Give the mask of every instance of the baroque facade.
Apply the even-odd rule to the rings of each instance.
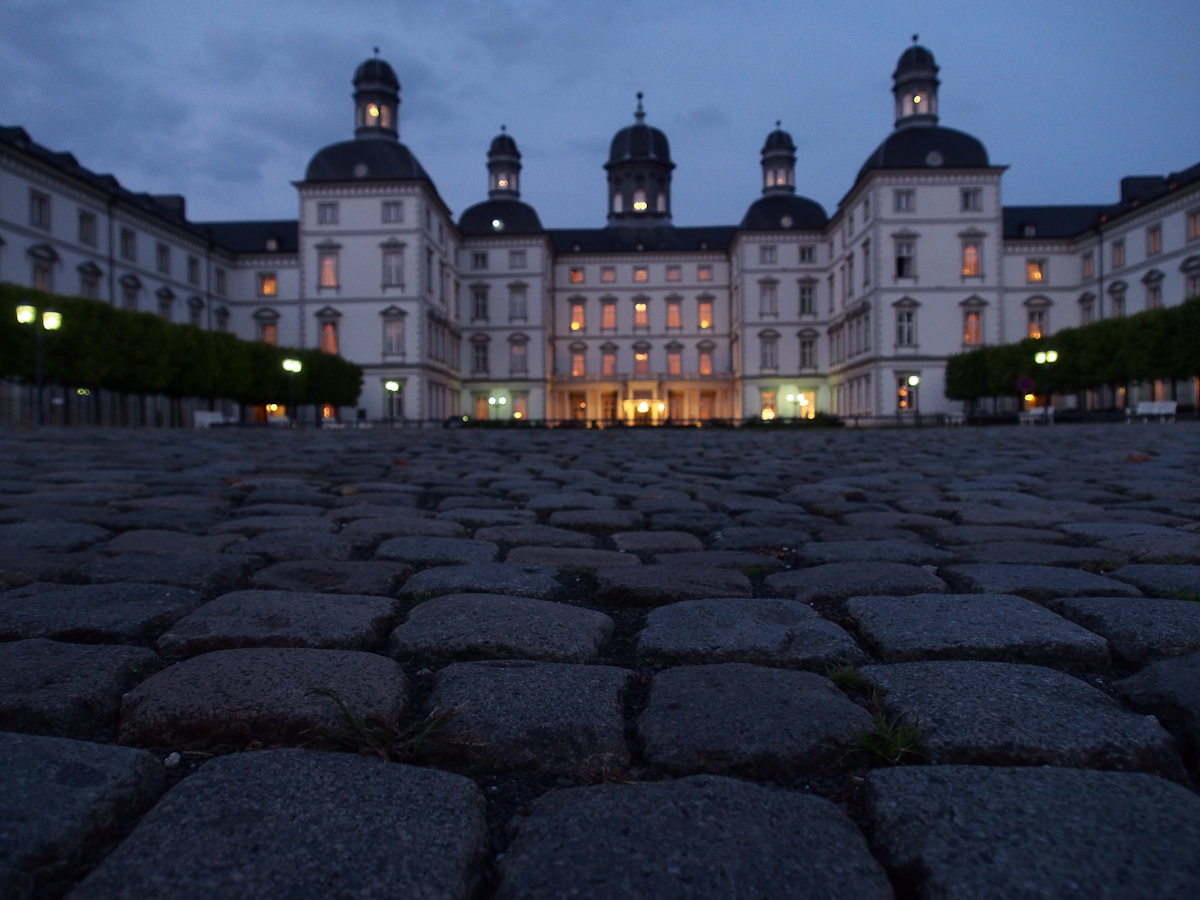
[[[939,70],[930,51],[913,42],[894,71],[895,128],[868,158],[833,214],[796,192],[795,145],[777,125],[762,148],[763,191],[737,226],[673,226],[672,163],[667,136],[647,123],[640,94],[634,123],[615,133],[607,163],[607,224],[599,229],[547,229],[520,196],[521,157],[514,139],[502,130],[487,153],[488,199],[454,217],[413,152],[399,140],[400,85],[390,65],[375,57],[354,73],[354,138],[319,150],[298,183],[298,220],[191,223],[182,197],[133,194],[111,176],[88,172],[70,155],[39,147],[21,128],[0,128],[0,279],[81,295],[254,339],[342,354],[365,369],[360,416],[425,421],[465,415],[477,418],[645,423],[811,416],[819,412],[871,418],[959,411],[943,394],[944,361],[956,352],[1179,302],[1200,293],[1200,164],[1171,175],[1122,178],[1117,204],[1007,208],[1002,201],[1003,166],[993,165],[981,141],[938,123]]]

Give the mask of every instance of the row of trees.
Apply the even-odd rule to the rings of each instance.
[[[35,325],[18,324],[15,307],[28,303],[41,312],[50,308],[62,313],[62,328],[45,336],[44,369],[46,382],[140,394],[154,394],[176,397],[223,398],[246,404],[287,403],[291,398],[291,376],[281,368],[284,358],[300,359],[303,368],[294,385],[296,402],[355,406],[361,390],[363,370],[339,357],[314,350],[284,348],[259,342],[245,342],[230,334],[202,330],[194,326],[169,323],[157,315],[115,308],[101,301],[75,297],[54,296],[12,284],[0,283],[0,377],[35,378]]]
[[[1058,357],[1051,367],[1052,387],[1058,393],[1117,386],[1158,379],[1183,380],[1200,374],[1200,298],[1193,298],[1178,306],[1147,311],[1125,318],[1105,320],[1086,326],[1062,330],[1041,339],[1026,339],[1018,343],[986,347],[950,357],[946,371],[946,396],[958,400],[975,400],[985,397],[1019,396],[1026,393],[1017,386],[1021,376],[1033,376],[1041,390],[1043,373],[1033,359],[1039,351],[1056,350]]]

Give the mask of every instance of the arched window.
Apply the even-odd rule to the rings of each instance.
[[[617,191],[612,198],[612,213],[619,214],[623,212],[623,197],[621,193]]]
[[[656,199],[656,211],[660,213],[667,213],[667,200],[665,192],[658,192]]]
[[[633,199],[633,208],[635,212],[642,212],[646,211],[648,207],[647,200],[647,196],[645,190],[641,188],[637,188],[634,192]]]

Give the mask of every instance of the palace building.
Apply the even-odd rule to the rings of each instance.
[[[832,214],[797,192],[796,145],[779,127],[766,136],[761,155],[763,189],[737,225],[673,226],[672,161],[667,135],[650,124],[639,93],[633,123],[615,132],[604,168],[608,185],[604,227],[548,230],[519,193],[522,164],[517,142],[502,128],[486,152],[487,198],[455,218],[412,150],[400,140],[401,88],[392,66],[375,56],[353,73],[354,138],[318,150],[299,181],[297,220],[192,223],[182,197],[132,194],[112,176],[91,173],[72,156],[38,146],[21,128],[0,128],[0,279],[97,299],[255,340],[336,352],[364,368],[361,416],[426,422],[456,417],[646,424],[816,415],[887,417],[959,412],[943,394],[945,360],[956,352],[1167,305],[1200,293],[1200,164],[1176,174],[1122,178],[1118,202],[1083,206],[1005,207],[1002,200],[1003,166],[994,164],[980,139],[939,124],[939,69],[931,52],[913,41],[894,70],[895,127],[867,159]]]

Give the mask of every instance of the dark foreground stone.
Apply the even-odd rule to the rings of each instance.
[[[35,584],[0,594],[0,640],[13,640],[39,637],[79,643],[151,643],[175,621],[197,608],[203,601],[202,596],[194,591],[172,586],[135,584],[71,585]]]
[[[482,797],[473,782],[456,775],[356,755],[295,750],[278,750],[218,757],[175,787],[135,830],[72,894],[73,900],[213,900],[217,898],[288,898],[292,900],[364,900],[401,897],[469,900],[477,889],[488,844]]]
[[[1081,570],[1051,566],[1006,564],[970,564],[945,567],[944,574],[955,586],[967,591],[983,593],[1014,594],[1037,600],[1071,596],[1141,596],[1137,589],[1121,582]]]
[[[1047,605],[1057,613],[1108,639],[1117,662],[1131,668],[1139,668],[1155,660],[1200,651],[1200,603],[1181,600],[1149,598],[1082,597],[1048,601]]]
[[[262,564],[260,557],[225,553],[194,553],[160,554],[129,553],[110,558],[96,560],[81,567],[79,571],[89,581],[99,583],[127,582],[138,583],[172,584],[211,594],[230,589],[240,580]]]
[[[427,569],[414,575],[405,584],[400,595],[407,600],[420,602],[438,596],[460,593],[489,593],[549,599],[559,593],[561,587],[553,576],[556,570],[541,566],[494,563],[468,564]]]
[[[163,790],[164,768],[154,756],[141,750],[65,739],[0,732],[0,897],[15,898],[57,896],[118,838],[123,827],[142,813]]]
[[[863,595],[901,595],[944,592],[948,588],[941,579],[922,568],[895,562],[839,562],[791,571],[768,576],[766,582],[768,589],[780,595],[789,596],[801,601],[840,600]]]
[[[260,589],[295,591],[315,591],[329,593],[367,595],[396,596],[405,579],[411,574],[411,566],[404,563],[385,561],[356,561],[310,560],[277,563],[255,573],[250,580],[251,585]]]
[[[1076,898],[1092,900],[1187,900],[1200,894],[1200,799],[1185,788],[1149,775],[1045,768],[1023,769],[949,766],[945,767],[902,767],[872,771],[866,778],[866,808],[872,844],[902,896],[934,900],[1008,900],[1015,898]]]
[[[870,855],[860,832],[834,804],[819,798],[769,789],[722,777],[698,776],[665,783],[601,786],[553,792],[533,802],[530,816],[515,820],[515,837],[501,865],[497,900],[547,900],[576,897],[592,900],[729,900],[733,898],[766,898],[787,900],[889,900],[893,892],[879,864]]]
[[[1138,711],[1156,716],[1179,742],[1185,758],[1193,768],[1200,768],[1200,652],[1153,663],[1134,676],[1117,682],[1115,686],[1118,695],[1129,705]]]
[[[750,580],[740,572],[722,568],[662,564],[632,567],[625,566],[600,570],[597,574],[597,601],[607,605],[657,606],[686,600],[719,597],[751,597],[752,590]]]

